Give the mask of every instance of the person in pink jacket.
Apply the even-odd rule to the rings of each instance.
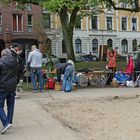
[[[134,66],[135,68],[132,56],[128,55],[128,63],[126,68],[126,72],[125,70],[126,74],[130,75],[129,76],[129,80],[132,80],[132,76],[134,71]]]
[[[116,64],[117,50],[116,49],[112,50],[109,50],[108,48],[107,52],[108,64],[107,63],[108,69],[112,70],[113,74],[113,78],[116,71],[116,68],[117,64]]]

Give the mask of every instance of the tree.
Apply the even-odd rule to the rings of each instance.
[[[65,43],[67,51],[67,57],[70,59],[75,60],[74,50],[73,47],[73,33],[75,21],[78,11],[86,9],[90,7],[97,7],[98,3],[97,5],[98,1],[96,0],[15,0],[22,3],[26,3],[41,4],[45,10],[46,9],[50,11],[50,12],[57,13],[59,15],[61,23],[62,30],[63,36]],[[2,0],[5,1],[9,1],[7,0]]]
[[[77,12],[86,13],[87,15],[87,11],[89,12],[96,13],[104,10],[101,9],[103,9],[107,6],[111,6],[112,7],[116,10],[124,10],[134,12],[138,12],[140,11],[139,0],[118,0],[118,3],[116,3],[116,0],[14,0],[23,3],[30,3],[35,4],[39,4],[44,7],[43,8],[48,10],[53,13],[57,13],[58,14],[60,18],[63,35],[63,36],[67,50],[67,57],[70,59],[75,60],[75,58],[73,46],[73,34],[74,26],[77,14],[79,13]],[[121,3],[127,3],[128,7],[121,7]],[[2,0],[3,2],[9,0]]]

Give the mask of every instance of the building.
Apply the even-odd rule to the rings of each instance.
[[[33,23],[35,23],[40,20],[40,19],[42,16],[42,10],[40,6],[35,5],[31,4],[19,5],[19,3],[14,1],[7,5],[6,6],[1,4],[0,5],[0,52],[3,48],[8,47],[11,45],[11,44],[16,42],[17,43],[21,44],[23,47],[24,52],[30,48],[32,44],[41,45],[42,39],[39,34],[38,32],[33,25]]]
[[[76,21],[73,38],[73,44],[76,57],[77,56],[83,53],[89,54],[91,52],[96,56],[100,57],[102,50],[108,46],[114,48],[118,47],[118,53],[122,54],[126,54],[133,51],[137,50],[136,46],[140,46],[140,23],[139,25],[140,19],[140,13],[131,13],[127,11],[116,11],[110,8],[111,9],[105,9],[104,12],[96,15],[94,14],[81,18],[80,14],[77,16]],[[33,43],[41,47],[41,51],[45,51],[45,47],[43,47],[44,43],[44,38],[48,37],[51,41],[52,47],[52,53],[60,58],[66,58],[67,56],[66,51],[66,47],[64,43],[59,16],[57,15],[51,15],[46,11],[42,11],[41,7],[36,5],[30,4],[26,4],[22,7],[18,2],[12,1],[8,6],[4,6],[0,3],[0,52],[4,48],[9,46],[15,42],[21,44],[23,47],[24,52],[30,48]],[[44,16],[44,24],[46,35],[42,32],[42,28],[37,25],[42,19],[42,12]],[[126,4],[122,4],[121,6],[126,7]]]
[[[116,11],[112,9],[105,9],[104,12],[96,15],[93,15],[81,18],[79,14],[79,16],[77,16],[75,28],[74,30],[73,43],[75,54],[77,56],[82,54],[80,53],[84,53],[88,54],[91,52],[95,55],[99,57],[101,52],[101,49],[107,46],[114,48],[118,48],[118,53],[122,54],[126,54],[130,52],[136,51],[138,46],[140,45],[140,13],[133,13],[126,11]],[[58,15],[49,15],[49,13],[44,13],[46,14],[48,18],[47,17],[46,28],[47,26],[46,32],[47,36],[51,39],[52,43],[52,53],[57,55],[57,56],[61,58],[66,57],[66,51],[62,35],[60,21]],[[124,4],[123,4],[120,6],[128,6]]]

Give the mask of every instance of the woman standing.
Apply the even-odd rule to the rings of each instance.
[[[132,78],[134,70],[134,64],[132,56],[128,55],[128,63],[126,69],[126,74],[130,75],[129,76],[129,80],[132,80]]]
[[[107,50],[108,64],[108,69],[112,70],[113,72],[113,77],[115,73],[116,72],[116,68],[117,64],[116,64],[117,50],[116,49],[112,50],[107,49],[109,50]]]
[[[108,64],[107,65],[109,70],[113,70],[111,71],[113,72],[111,76],[109,77],[108,82],[111,82],[114,77],[116,70],[116,66],[117,66],[116,62],[117,52],[116,48],[113,50],[109,50],[108,48],[107,52]]]

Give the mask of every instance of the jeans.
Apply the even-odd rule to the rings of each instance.
[[[74,69],[73,65],[68,65],[65,69],[63,82],[62,83],[62,88],[63,92],[65,88],[65,83],[67,79],[68,77],[69,79],[72,87],[72,85],[74,77],[74,73],[75,69]]]
[[[2,123],[4,127],[9,123],[12,124],[13,117],[14,111],[15,97],[15,93],[0,92],[0,118]],[[7,116],[4,110],[4,106],[6,100],[7,108]]]
[[[35,68],[37,69],[31,68],[31,79],[33,86],[33,90],[37,90],[37,80],[39,84],[39,89],[41,90],[45,89],[43,87],[43,80],[41,68]]]

